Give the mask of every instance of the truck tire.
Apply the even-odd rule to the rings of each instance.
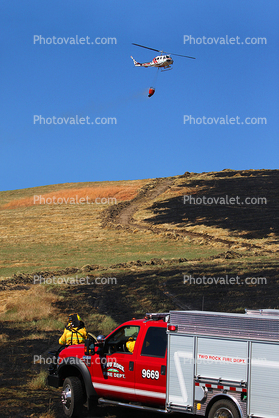
[[[238,410],[235,404],[231,401],[227,399],[221,399],[213,404],[209,412],[208,417],[209,418],[240,418],[240,415]]]
[[[71,376],[73,377],[68,377],[64,380],[63,389],[61,396],[64,414],[68,417],[78,417],[82,411],[82,407],[84,402],[84,394],[81,381],[77,376]]]

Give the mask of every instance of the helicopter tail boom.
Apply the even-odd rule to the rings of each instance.
[[[151,65],[149,64],[151,63],[141,63],[137,62],[131,55],[131,57],[133,61],[135,66],[139,67],[141,66],[146,68]]]

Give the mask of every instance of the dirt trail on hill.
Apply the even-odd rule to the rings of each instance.
[[[213,241],[229,246],[233,243],[223,239],[211,237],[207,234],[196,233],[188,231],[182,231],[179,233],[176,232],[172,233],[166,228],[160,228],[149,225],[145,225],[134,220],[133,216],[143,205],[149,201],[151,205],[154,199],[173,186],[175,179],[173,178],[157,178],[148,183],[141,189],[136,197],[130,201],[121,202],[114,206],[109,207],[102,215],[102,226],[110,228],[120,228],[146,230],[150,230],[154,233],[160,234],[164,234],[169,238],[182,239],[186,236],[196,239],[204,239],[208,242]]]
[[[182,240],[186,237],[206,245],[215,244],[221,244],[224,248],[228,249],[239,242],[238,238],[232,239],[231,236],[229,240],[222,238],[213,236],[207,233],[192,232],[184,228],[176,229],[172,229],[165,227],[156,227],[155,224],[136,221],[133,217],[135,213],[144,207],[147,203],[154,204],[154,200],[169,189],[175,184],[176,177],[172,177],[170,178],[160,178],[154,179],[141,188],[137,196],[133,199],[129,201],[125,201],[111,207],[102,213],[102,226],[105,227],[121,229],[122,228],[134,230],[148,230],[156,234],[162,234],[171,239]],[[262,252],[264,252],[260,245],[254,244],[247,242],[243,242],[243,248],[256,250]]]
[[[172,186],[174,179],[172,178],[157,178],[152,180],[143,187],[140,190],[137,196],[133,199],[129,201],[120,202],[119,204],[110,207],[102,213],[102,227],[123,228],[137,228],[142,230],[153,229],[146,225],[142,225],[138,223],[133,219],[133,215],[145,204],[148,202],[152,203],[155,198],[162,194]]]
[[[102,224],[103,227],[110,227],[145,230],[150,230],[154,233],[166,234],[167,238],[182,239],[186,236],[197,240],[198,239],[202,240],[218,242],[227,246],[231,246],[233,242],[226,240],[212,237],[207,234],[196,233],[188,231],[182,231],[179,233],[176,232],[172,233],[166,228],[160,228],[149,225],[145,225],[134,220],[133,216],[143,205],[149,201],[151,205],[152,201],[169,189],[174,183],[175,178],[159,178],[153,180],[145,185],[139,192],[139,193],[135,198],[130,201],[122,202],[114,207],[110,207],[105,213]],[[260,247],[256,246],[254,247],[258,248]]]
[[[133,220],[133,216],[138,210],[140,206],[148,201],[151,201],[166,191],[173,184],[173,180],[166,178],[168,179],[161,179],[155,187],[156,188],[149,189],[143,196],[139,195],[139,197],[134,199],[128,207],[123,208],[116,218],[115,217],[115,222],[120,224],[125,227],[130,227],[128,226],[134,225],[139,226]],[[151,187],[153,186],[151,183]]]

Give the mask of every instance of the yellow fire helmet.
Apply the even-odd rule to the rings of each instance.
[[[75,313],[70,315],[69,314],[68,325],[68,326],[73,327],[79,327],[80,325],[81,319],[79,315]]]

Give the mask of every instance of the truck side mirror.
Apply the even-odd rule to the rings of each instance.
[[[96,350],[95,352],[100,355],[103,355],[105,346],[105,336],[103,335],[98,335],[97,338],[97,342],[95,342],[95,350]]]
[[[84,347],[84,354],[87,355],[92,355],[95,353],[94,340],[92,338],[88,338],[85,340]]]
[[[105,336],[103,335],[98,335],[97,338],[97,343],[99,346],[103,346],[105,342]]]

